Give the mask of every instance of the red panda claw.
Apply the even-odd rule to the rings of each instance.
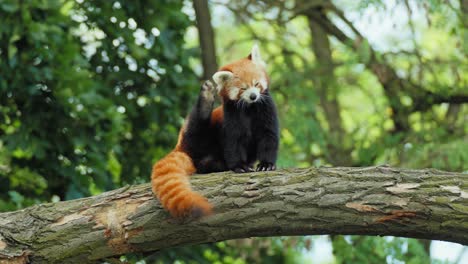
[[[235,168],[232,170],[236,173],[245,173],[246,171],[242,168]]]
[[[210,91],[214,89],[214,85],[213,84],[210,80],[206,80],[203,84],[202,87],[202,91]]]
[[[272,163],[262,162],[260,162],[257,166],[256,172],[257,171],[271,171],[276,170],[276,165]]]

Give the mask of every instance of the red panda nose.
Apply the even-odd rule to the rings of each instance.
[[[255,94],[251,94],[250,97],[251,100],[255,100],[257,97],[257,95]]]

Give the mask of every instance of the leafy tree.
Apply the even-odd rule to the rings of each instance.
[[[118,2],[98,1],[36,1],[21,3],[14,1],[0,2],[2,24],[0,31],[0,72],[0,116],[2,120],[0,128],[0,155],[2,162],[0,173],[0,210],[9,210],[52,199],[72,199],[112,189],[123,184],[146,181],[150,171],[152,161],[165,153],[175,140],[183,113],[196,93],[196,77],[188,66],[189,59],[196,53],[183,48],[185,31],[191,23],[186,15],[180,11],[183,5],[177,1],[122,1]]]
[[[41,202],[83,197],[128,184],[148,181],[152,162],[166,154],[174,143],[184,115],[192,103],[199,85],[196,74],[200,67],[198,41],[191,33],[195,22],[189,1],[160,0],[78,1],[62,0],[19,1],[0,1],[0,164],[0,211],[13,210]],[[468,80],[467,45],[467,1],[425,1],[403,0],[390,4],[382,0],[286,1],[242,1],[211,2],[218,61],[222,64],[246,55],[254,39],[258,41],[269,64],[273,94],[279,107],[281,122],[281,140],[280,167],[335,165],[363,166],[384,163],[408,167],[432,167],[447,170],[466,171],[468,164],[466,88]],[[310,243],[308,238],[273,238],[248,241],[233,241],[164,251],[147,258],[147,263],[172,262],[191,263],[196,262],[245,263],[265,261],[282,263],[302,261],[300,251]],[[337,263],[376,261],[418,263],[429,258],[420,241],[401,238],[337,236],[332,240]],[[393,15],[397,33],[382,37],[384,44],[373,42],[356,17],[384,19],[387,14]],[[212,52],[206,54],[211,61],[210,72],[216,62]],[[143,256],[124,256],[135,263]],[[209,32],[206,16],[200,23]],[[198,14],[208,14],[204,4]],[[205,39],[209,46],[214,46],[210,39]]]

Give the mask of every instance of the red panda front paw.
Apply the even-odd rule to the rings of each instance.
[[[201,90],[200,92],[202,97],[206,100],[210,101],[214,100],[214,86],[212,82],[208,80],[204,82],[201,88]]]
[[[271,171],[276,170],[276,167],[274,163],[268,162],[260,162],[257,167],[256,171]]]
[[[246,165],[242,165],[237,167],[236,167],[233,169],[232,170],[237,173],[241,173],[254,172],[254,169]]]
[[[209,118],[212,112],[213,106],[215,99],[214,91],[214,87],[211,81],[205,81],[205,82],[202,86],[200,91],[199,100],[197,104],[198,117],[202,119],[206,119]]]

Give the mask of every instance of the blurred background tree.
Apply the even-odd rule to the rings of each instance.
[[[176,141],[178,128],[195,98],[201,80],[209,77],[218,66],[246,55],[252,44],[259,42],[272,79],[271,89],[279,108],[282,135],[279,167],[330,166],[365,166],[385,163],[397,166],[420,168],[430,167],[452,171],[468,171],[468,59],[468,0],[394,0],[224,1],[196,0],[192,1],[158,0],[134,1],[36,0],[28,1],[0,0],[0,187],[0,211],[14,210],[34,204],[89,196],[124,185],[148,181],[152,163],[170,150]],[[326,244],[333,246],[333,258],[327,261],[342,263],[425,263],[429,262],[429,242],[398,238],[334,236],[331,244],[319,238],[272,238],[230,241],[209,245],[194,246],[160,252],[151,256],[124,256],[131,261],[195,263],[202,262],[235,263],[299,263],[310,259],[311,248]]]

